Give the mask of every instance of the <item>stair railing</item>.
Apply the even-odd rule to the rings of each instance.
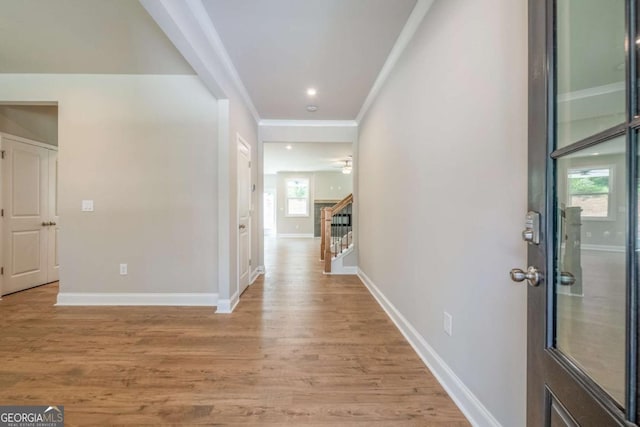
[[[321,210],[321,258],[324,262],[324,272],[328,273],[331,272],[331,262],[334,255],[337,256],[341,253],[349,248],[353,240],[352,233],[352,216],[353,194],[350,194],[332,207],[326,207]]]

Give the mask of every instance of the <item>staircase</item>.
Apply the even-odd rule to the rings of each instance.
[[[350,194],[332,207],[322,209],[321,216],[321,260],[324,261],[324,273],[332,273],[332,262],[350,252],[353,246],[352,216],[353,206],[353,194]]]

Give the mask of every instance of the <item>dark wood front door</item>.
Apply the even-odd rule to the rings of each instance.
[[[527,219],[528,270],[512,272],[514,279],[528,283],[528,426],[589,426],[636,425],[638,418],[638,337],[637,227],[638,215],[637,143],[638,137],[636,51],[640,41],[636,32],[637,0],[529,0],[529,212]]]

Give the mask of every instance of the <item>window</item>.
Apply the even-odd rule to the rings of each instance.
[[[286,182],[286,216],[309,216],[309,179],[288,179]]]
[[[568,173],[569,197],[569,202],[574,208],[578,206],[582,208],[582,217],[593,218],[601,218],[605,219],[609,217],[609,211],[611,188],[611,181],[612,177],[611,168],[585,168],[581,169],[570,169]]]

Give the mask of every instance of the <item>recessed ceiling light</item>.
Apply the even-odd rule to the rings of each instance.
[[[314,88],[311,88],[307,89],[307,95],[311,96],[315,96],[317,94],[317,90]]]
[[[318,109],[319,108],[315,105],[308,105],[306,108],[307,111],[310,112],[316,112]]]
[[[292,148],[292,145],[287,145],[285,148],[288,150],[292,150],[293,146]]]

